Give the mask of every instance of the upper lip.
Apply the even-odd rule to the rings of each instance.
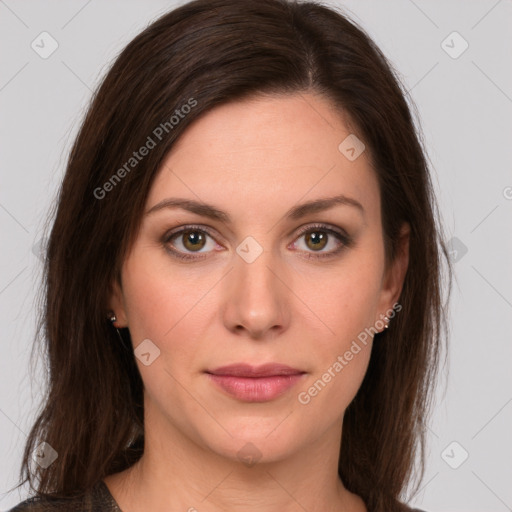
[[[258,377],[279,376],[283,376],[301,374],[305,372],[287,365],[276,363],[269,363],[258,366],[254,366],[242,363],[219,367],[213,370],[207,370],[207,373],[215,375],[219,375],[243,377]]]

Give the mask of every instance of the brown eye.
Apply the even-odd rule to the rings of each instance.
[[[328,235],[320,231],[311,231],[308,233],[306,233],[305,238],[306,245],[310,248],[314,250],[322,250],[326,245],[328,241]]]
[[[195,259],[207,257],[209,252],[215,249],[216,245],[215,241],[212,236],[204,229],[193,226],[188,227],[163,236],[162,241],[167,251],[173,255],[181,259]]]
[[[188,250],[195,251],[202,249],[204,247],[206,239],[204,233],[200,231],[196,230],[188,230],[179,234],[182,238],[182,242],[184,247]]]
[[[294,249],[299,249],[302,254],[307,258],[312,259],[327,258],[334,257],[339,254],[345,249],[351,247],[353,242],[351,237],[343,231],[338,231],[339,228],[332,228],[326,225],[320,224],[305,227],[299,232],[299,236],[294,243]]]
[[[310,225],[300,231],[299,236],[293,244],[293,248],[304,254],[304,257],[312,259],[329,258],[334,257],[347,248],[352,247],[353,239],[343,231],[322,225]],[[188,226],[182,229],[164,235],[162,242],[167,252],[178,259],[194,261],[208,257],[209,253],[218,251],[219,247],[214,238],[206,229],[193,226]]]

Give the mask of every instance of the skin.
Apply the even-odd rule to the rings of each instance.
[[[344,411],[357,393],[367,369],[372,339],[306,404],[299,403],[298,394],[309,389],[351,345],[365,328],[376,325],[398,300],[408,263],[408,229],[402,229],[401,249],[392,265],[385,265],[378,182],[367,150],[350,162],[337,147],[353,131],[327,100],[312,93],[281,96],[263,96],[217,107],[191,125],[168,156],[148,195],[146,211],[170,196],[203,201],[227,212],[233,220],[231,225],[179,209],[164,208],[144,216],[136,241],[123,265],[121,284],[115,284],[109,305],[117,316],[117,326],[129,327],[134,347],[149,338],[161,353],[148,367],[136,359],[145,387],[145,454],[137,464],[104,480],[124,512],[149,510],[246,511],[366,511],[363,500],[346,489],[336,473]],[[259,363],[280,362],[307,372],[297,385],[272,401],[253,403],[237,400],[216,387],[203,371],[238,362]],[[293,221],[284,216],[296,204],[340,194],[358,201],[365,210],[343,204]],[[308,260],[307,256],[331,253],[343,244],[331,234],[327,244],[310,241],[298,229],[319,222],[345,231],[354,241],[330,258]],[[212,229],[195,251],[183,234],[166,243],[163,238],[170,230],[192,224]],[[264,251],[250,264],[235,251],[248,235],[254,238]],[[236,454],[249,443],[255,446],[261,459],[249,467]],[[197,260],[178,260],[166,250],[166,246],[193,256],[200,254]]]

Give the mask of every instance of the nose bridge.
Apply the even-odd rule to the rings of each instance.
[[[283,313],[288,310],[285,304],[287,287],[283,285],[284,278],[279,276],[282,268],[274,251],[269,247],[265,247],[252,236],[247,236],[236,249],[236,256],[231,277],[233,285],[230,289],[230,295],[227,299],[229,304],[227,309],[228,313],[226,320],[232,326],[243,327],[255,334],[262,335],[264,331],[280,326],[282,327],[286,321]]]
[[[276,292],[277,270],[280,266],[271,247],[268,244],[265,248],[253,236],[248,236],[239,245],[236,250],[238,256],[235,260],[235,269],[236,279],[242,286],[241,292],[255,297],[261,294],[270,295],[274,298]]]

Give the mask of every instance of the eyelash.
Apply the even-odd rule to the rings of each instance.
[[[323,224],[313,224],[300,229],[297,235],[297,239],[306,234],[318,231],[321,231],[333,236],[339,240],[341,244],[338,248],[327,253],[321,253],[315,254],[307,253],[306,259],[314,259],[318,260],[337,256],[345,248],[351,247],[353,243],[353,239],[342,232]],[[187,225],[176,231],[165,234],[162,241],[166,250],[174,257],[183,260],[202,260],[205,256],[193,256],[171,248],[168,245],[171,240],[188,231],[205,233],[212,238],[214,238],[210,230],[200,226],[194,225]]]

